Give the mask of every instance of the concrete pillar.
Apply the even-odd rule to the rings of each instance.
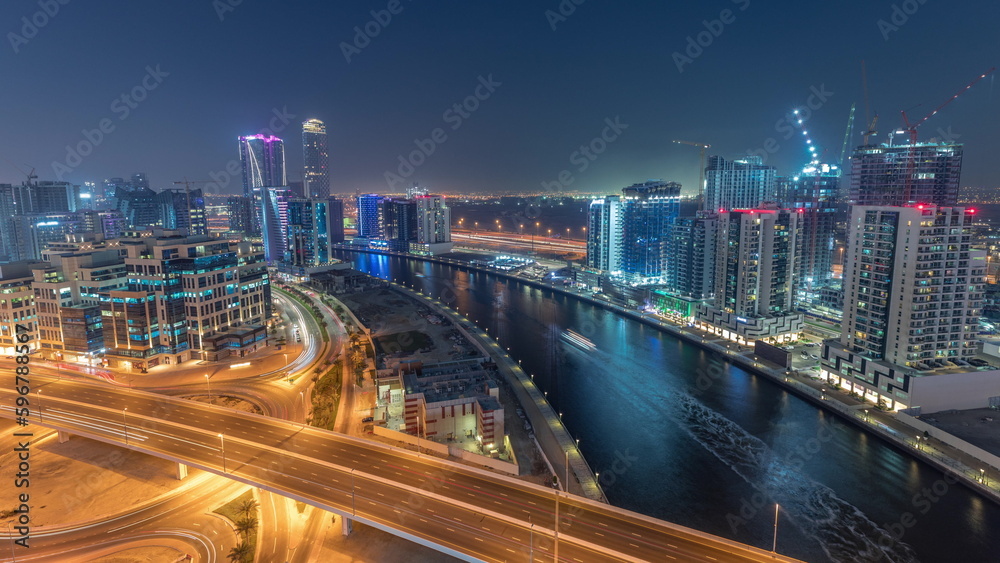
[[[188,466],[181,463],[177,463],[177,480],[182,480],[188,476]]]
[[[349,518],[345,517],[341,517],[342,521],[342,535],[346,537],[350,535],[352,531],[353,527],[353,520]]]
[[[67,432],[62,431],[58,431],[58,442],[60,443],[64,443],[68,441],[71,435]]]

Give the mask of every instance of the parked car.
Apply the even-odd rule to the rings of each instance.
[[[370,416],[362,419],[362,422],[365,423],[370,423],[374,421],[374,418]]]

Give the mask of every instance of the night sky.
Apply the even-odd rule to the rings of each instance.
[[[301,121],[315,117],[327,122],[333,192],[390,191],[385,172],[398,172],[399,158],[417,149],[414,139],[441,139],[423,144],[434,152],[404,178],[443,192],[536,191],[568,169],[571,191],[611,192],[651,177],[679,181],[692,191],[698,179],[698,148],[670,143],[673,138],[713,144],[710,153],[732,158],[768,146],[775,150],[766,160],[789,174],[806,162],[803,138],[775,125],[793,107],[806,105],[814,91],[826,91],[807,125],[828,161],[839,158],[851,103],[858,103],[853,144],[859,144],[865,117],[860,60],[867,60],[871,107],[881,115],[880,133],[900,125],[899,111],[911,108],[913,118],[920,118],[1000,60],[1000,4],[990,0],[947,2],[940,0],[807,2],[744,0],[700,2],[563,0],[560,17],[560,0],[399,2],[388,25],[369,24],[378,34],[346,60],[343,50],[389,1],[267,2],[260,0],[162,2],[55,0],[7,0],[0,5],[5,40],[0,56],[4,72],[0,182],[21,182],[33,166],[41,180],[63,179],[79,183],[146,171],[155,190],[170,187],[173,180],[224,180],[237,152],[236,137],[276,125],[275,134],[285,139],[290,180],[302,179]],[[990,76],[921,128],[921,140],[947,133],[966,145],[963,185],[1000,186],[995,156],[1000,150],[1000,97]],[[586,168],[572,153],[601,135],[615,118],[627,126]],[[466,117],[445,113],[491,77],[494,84]],[[705,46],[679,69],[676,59],[700,33]],[[101,127],[109,130],[91,151],[84,131]],[[145,99],[131,107],[120,97],[136,88]],[[89,155],[67,159],[67,145],[81,146]],[[240,192],[238,173],[222,191]],[[40,15],[46,2],[59,7],[55,16]],[[24,30],[24,16],[45,25]],[[147,78],[147,67],[168,74]]]

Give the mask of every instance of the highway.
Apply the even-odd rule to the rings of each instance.
[[[473,468],[294,423],[107,385],[32,376],[32,385],[44,395],[43,410],[32,412],[32,422],[153,454],[177,460],[337,512],[354,515],[360,521],[432,545],[445,552],[467,559],[490,561],[553,560],[557,548],[560,561],[793,561],[767,552],[595,502]],[[0,416],[13,417],[14,390],[0,389]],[[558,549],[553,540],[558,497],[559,523]]]

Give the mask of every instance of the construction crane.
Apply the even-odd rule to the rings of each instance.
[[[878,122],[879,116],[877,111],[873,118],[871,115],[869,100],[869,94],[866,70],[866,63],[862,59],[862,76],[865,104],[865,121],[867,128],[863,135],[863,146],[868,146],[870,142],[870,138],[876,135],[877,131],[876,127]]]
[[[914,178],[916,159],[917,129],[924,123],[980,81],[995,71],[995,66],[991,68],[977,77],[951,97],[921,119],[913,123],[910,122],[905,110],[901,111],[904,127],[902,131],[908,133],[909,139],[910,152],[908,160],[908,172],[906,177],[905,192],[905,201],[909,201],[912,193],[912,185]]]
[[[852,105],[849,114],[848,124],[846,130],[838,163],[842,168],[850,140],[853,135],[854,123],[856,104],[852,103]]]
[[[911,124],[908,118],[906,111],[901,111],[904,127],[903,131],[908,132],[910,139],[910,144],[915,145],[917,141],[917,128],[960,96],[971,88],[977,83],[995,71],[995,66],[991,68],[977,77],[930,113],[916,122]]]
[[[700,164],[699,173],[698,196],[700,205],[704,205],[704,175],[706,164],[706,150],[711,147],[711,145],[702,143],[680,140],[673,140],[672,143],[683,144],[698,147],[700,147]]]

